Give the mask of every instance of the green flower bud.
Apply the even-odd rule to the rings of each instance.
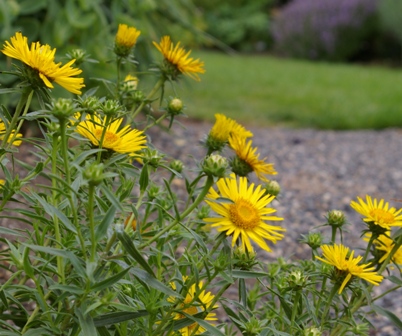
[[[138,79],[137,77],[131,75],[127,75],[124,80],[121,84],[121,91],[126,92],[126,93],[134,91],[137,89],[139,80]]]
[[[100,108],[100,104],[99,99],[93,96],[90,96],[81,101],[80,99],[79,104],[80,106],[84,113],[85,112],[91,114],[92,114]]]
[[[303,272],[300,270],[294,270],[296,271],[292,271],[287,277],[287,281],[290,289],[297,291],[302,289],[302,288],[306,286],[308,278],[307,276],[304,276]]]
[[[203,220],[205,218],[209,217],[210,207],[207,205],[203,205],[203,206],[199,208],[196,216],[198,219]]]
[[[85,50],[81,49],[74,49],[67,53],[66,55],[69,60],[71,60],[75,59],[75,61],[74,66],[80,67],[79,66],[86,61],[94,62],[94,60],[90,60],[89,58],[89,54],[87,54]]]
[[[134,102],[139,103],[140,103],[145,100],[146,97],[145,96],[143,92],[138,90],[134,92],[133,97]]]
[[[107,99],[103,104],[101,104],[100,108],[103,112],[106,115],[110,115],[114,116],[115,115],[120,111],[122,110],[120,103],[116,100]]]
[[[182,113],[184,106],[182,100],[178,98],[173,98],[168,102],[168,106],[167,111],[172,115],[178,115]]]
[[[304,330],[304,336],[321,336],[322,334],[321,329],[316,327],[310,327]]]
[[[263,187],[265,190],[265,194],[267,194],[271,195],[276,196],[280,193],[281,189],[281,188],[278,182],[274,180],[270,180],[269,182],[263,185]]]
[[[301,242],[306,244],[310,246],[313,250],[315,250],[321,246],[323,241],[323,237],[321,233],[317,232],[313,233],[310,233],[306,236],[302,235],[302,238]]]
[[[154,168],[156,168],[161,164],[163,159],[165,155],[162,154],[158,152],[158,150],[147,147],[143,151],[143,158],[142,156],[143,162],[144,164],[148,164],[150,166]]]
[[[174,160],[170,162],[169,167],[179,173],[181,173],[183,171],[184,165],[182,161],[178,160]]]
[[[264,321],[261,321],[253,316],[248,320],[248,321],[244,323],[242,328],[240,329],[243,329],[242,332],[243,335],[251,336],[255,336],[260,335],[261,332],[264,326]]]
[[[73,100],[69,99],[60,98],[53,102],[51,113],[59,120],[64,120],[70,118],[76,111],[76,105],[71,101]]]
[[[353,333],[355,335],[359,335],[364,336],[369,334],[370,328],[368,324],[366,323],[361,323],[349,328],[349,331]]]
[[[154,199],[159,195],[160,191],[160,187],[154,184],[152,184],[148,190],[148,196],[150,200],[152,200]]]
[[[252,167],[245,161],[241,159],[237,156],[235,156],[231,161],[230,163],[233,174],[234,173],[239,176],[245,177],[250,173],[253,171]]]
[[[226,174],[226,170],[228,166],[228,162],[226,158],[218,154],[212,154],[212,155],[205,157],[202,163],[202,165],[201,163],[203,172],[209,176],[214,176],[220,178],[225,176]]]
[[[346,224],[346,219],[345,215],[342,211],[338,210],[331,210],[330,212],[329,210],[327,217],[327,221],[330,226],[339,227],[341,227]]]
[[[256,255],[254,251],[248,251],[244,250],[242,246],[238,246],[233,252],[233,266],[236,268],[243,270],[250,270],[254,267],[253,266],[257,264],[256,257]]]
[[[103,181],[104,177],[103,170],[104,170],[104,166],[102,163],[98,164],[95,162],[86,165],[85,169],[83,173],[83,177],[87,180],[90,185],[98,185]]]

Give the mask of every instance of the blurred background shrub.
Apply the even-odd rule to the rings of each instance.
[[[342,61],[349,60],[366,48],[365,44],[370,41],[370,37],[374,34],[377,23],[376,17],[377,5],[377,0],[294,0],[283,8],[278,14],[273,25],[273,34],[277,50],[287,56],[314,59],[320,59]]]
[[[234,0],[230,1],[222,0],[194,0],[195,5],[201,10],[205,23],[206,32],[221,41],[235,50],[245,52],[266,50],[272,47],[272,37],[270,33],[270,13],[272,9],[277,3],[275,0]]]

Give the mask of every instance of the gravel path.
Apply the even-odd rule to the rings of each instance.
[[[275,166],[278,173],[274,178],[280,183],[282,190],[280,198],[274,205],[277,209],[278,215],[284,217],[283,225],[287,230],[285,239],[274,246],[274,252],[269,254],[261,253],[269,261],[281,256],[288,258],[302,258],[311,255],[306,245],[297,244],[301,234],[305,234],[311,229],[325,222],[324,217],[329,210],[337,209],[345,212],[351,225],[345,237],[345,244],[353,248],[363,245],[359,234],[364,227],[358,214],[350,207],[350,201],[368,194],[373,197],[385,199],[397,208],[402,207],[402,203],[391,199],[402,199],[402,156],[397,154],[402,147],[402,129],[389,129],[381,131],[320,131],[309,129],[298,130],[279,128],[251,128],[254,134],[253,144],[258,147],[262,158],[267,157]],[[185,128],[175,125],[172,134],[158,133],[153,134],[152,141],[156,147],[184,161],[186,165],[192,166],[194,161],[188,154],[199,159],[205,155],[205,150],[199,142],[211,128],[210,124],[185,121]],[[378,316],[375,320],[375,329],[369,335],[393,336],[402,334],[385,319]],[[394,292],[393,298],[388,297],[378,304],[391,310],[402,319],[402,308],[400,304],[402,291]],[[330,232],[325,231],[328,237]]]

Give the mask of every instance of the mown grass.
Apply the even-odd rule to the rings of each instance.
[[[214,113],[223,113],[243,123],[264,126],[275,124],[284,124],[294,127],[310,127],[326,129],[352,129],[398,127],[402,127],[402,70],[382,67],[323,63],[273,58],[268,56],[258,56],[240,55],[232,56],[211,52],[194,52],[195,56],[205,61],[206,74],[201,75],[202,82],[189,81],[179,92],[187,107],[186,113],[191,117],[214,121]]]

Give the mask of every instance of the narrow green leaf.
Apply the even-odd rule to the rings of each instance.
[[[132,274],[145,283],[149,286],[165,294],[166,295],[181,298],[180,294],[174,291],[169,287],[165,285],[153,277],[152,277],[146,272],[141,269],[133,267],[130,269],[130,273]]]
[[[102,281],[97,283],[92,286],[91,285],[91,290],[94,291],[100,291],[115,284],[126,275],[130,268],[127,268],[115,275]]]
[[[59,290],[63,292],[63,293],[65,292],[78,295],[82,295],[85,291],[81,288],[76,286],[56,284],[54,285],[49,286],[49,289],[54,290]]]
[[[145,310],[140,310],[137,312],[116,312],[98,316],[94,319],[94,323],[96,327],[106,326],[109,325],[126,321],[131,320],[148,315],[148,312]]]
[[[192,320],[197,323],[204,328],[213,336],[225,336],[220,330],[215,327],[204,320],[199,318],[195,317],[197,315],[191,315],[184,312],[181,313],[187,317],[187,318]]]
[[[139,181],[140,187],[140,191],[143,192],[145,191],[148,185],[149,181],[149,173],[147,164],[144,164],[144,165],[142,168]]]
[[[239,291],[238,289],[239,295],[239,300],[245,309],[247,308],[247,289],[245,284],[245,280],[244,278],[240,278],[239,281]]]
[[[235,278],[240,278],[245,279],[252,278],[256,278],[268,276],[268,274],[263,272],[256,272],[241,270],[232,270],[232,276]]]
[[[8,303],[8,301],[4,292],[4,290],[0,289],[0,299],[2,302],[5,308],[5,310],[7,310],[9,306]]]
[[[50,214],[49,215],[58,217],[63,224],[64,224],[65,228],[76,234],[77,234],[76,228],[74,226],[65,214],[63,213],[54,206],[50,204],[44,199],[38,195],[36,194],[32,194],[34,198],[38,200],[41,205],[42,205],[46,213]]]
[[[131,239],[125,232],[123,226],[118,226],[116,229],[117,236],[118,238],[121,242],[124,248],[130,256],[134,258],[147,272],[155,278],[154,272],[153,271],[146,261],[137,249]]]
[[[71,262],[78,274],[79,274],[84,278],[86,278],[86,273],[79,258],[71,252],[69,251],[53,248],[36,245],[25,244],[25,245],[33,250],[39,251],[53,255],[57,256],[61,256],[65,258],[67,260]]]
[[[123,211],[123,209],[121,205],[121,203],[109,189],[105,184],[101,184],[100,187],[100,188],[107,198],[115,208],[121,211]]]
[[[90,156],[97,153],[98,152],[103,150],[101,149],[98,148],[94,149],[90,149],[86,150],[79,155],[73,162],[73,165],[81,166],[79,165]]]
[[[400,330],[402,330],[402,322],[395,314],[388,310],[376,305],[371,305],[372,309],[379,314],[385,316]]]
[[[5,234],[19,236],[23,237],[24,235],[23,236],[22,232],[15,231],[15,230],[4,227],[0,227],[0,234]],[[0,218],[4,218],[2,217],[0,217]]]
[[[402,287],[402,279],[399,278],[393,275],[385,278],[389,279],[388,280],[398,285],[401,285]]]
[[[110,225],[113,221],[115,216],[116,211],[116,207],[112,206],[111,206],[105,215],[100,224],[96,226],[95,235],[96,241],[98,241],[105,236]]]
[[[94,322],[90,314],[84,314],[81,309],[85,309],[83,307],[81,308],[76,308],[75,313],[77,315],[80,325],[82,331],[82,335],[97,335],[97,333]]]
[[[173,193],[168,182],[164,179],[163,179],[165,186],[169,194],[173,204],[175,214],[175,218],[179,221],[180,219],[180,213],[177,207],[176,201],[175,203],[175,198]]]

